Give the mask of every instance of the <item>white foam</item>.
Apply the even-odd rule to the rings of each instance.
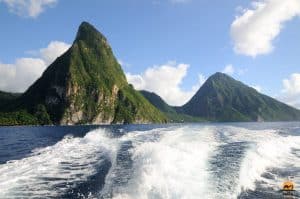
[[[292,153],[292,149],[300,149],[300,136],[283,136],[279,134],[274,130],[251,130],[233,127],[230,131],[227,135],[231,137],[231,141],[244,141],[249,142],[250,146],[246,152],[244,158],[240,164],[239,181],[237,189],[237,193],[247,190],[255,190],[256,186],[256,182],[261,181],[278,191],[281,187],[282,183],[284,179],[279,178],[276,174],[271,174],[276,179],[268,179],[262,176],[264,173],[268,172],[268,169],[277,168],[281,168],[288,169],[289,166],[298,166],[299,168],[300,159],[293,154]]]
[[[255,130],[250,130],[250,129],[232,126],[224,126],[226,127],[221,127],[220,129],[229,140],[231,142],[238,142],[242,141],[249,142],[259,142],[263,140],[267,137],[269,138],[280,137],[275,129]]]
[[[294,160],[295,156],[291,154],[291,150],[300,146],[300,137],[291,136],[285,137],[279,134],[274,129],[260,130],[250,130],[245,128],[228,126],[208,127],[195,126],[191,127],[156,129],[145,132],[133,132],[126,135],[120,139],[133,141],[132,157],[133,165],[133,173],[129,182],[125,187],[114,188],[113,184],[109,183],[110,179],[107,179],[107,184],[110,184],[113,194],[113,198],[138,199],[167,198],[200,198],[216,199],[225,198],[236,198],[242,190],[255,189],[255,182],[259,180],[264,180],[270,185],[278,189],[278,185],[282,183],[282,179],[276,182],[267,182],[268,180],[262,177],[262,174],[266,172],[268,168],[284,166]],[[216,179],[212,172],[210,162],[212,157],[217,158],[218,150],[220,146],[237,142],[247,142],[251,147],[247,149],[241,162],[223,162],[227,164],[239,164],[240,166],[233,165],[232,168],[237,168],[240,170],[234,171],[228,171],[229,175],[222,179]],[[235,186],[233,190],[231,188],[219,190],[214,187],[217,181],[222,186]],[[224,135],[220,137],[220,132]],[[229,161],[225,159],[222,161]]]
[[[257,143],[253,144],[253,145],[246,154],[244,159],[241,164],[240,177],[240,189],[242,190],[246,189],[255,190],[255,181],[264,181],[267,183],[271,183],[267,179],[262,177],[262,174],[268,170],[266,169],[273,168],[279,168],[294,164],[296,158],[291,152],[293,148],[300,148],[300,137],[294,137],[290,136],[288,137],[267,138]],[[283,183],[282,182],[277,183]]]
[[[0,166],[0,198],[12,198],[33,195],[40,198],[51,197],[58,197],[70,187],[66,186],[58,186],[62,183],[72,186],[77,182],[84,181],[96,172],[96,167],[100,167],[103,160],[109,159],[112,164],[110,171],[106,178],[104,187],[99,194],[107,198],[142,199],[174,199],[181,198],[185,199],[202,198],[210,199],[235,198],[243,190],[255,190],[255,181],[263,181],[277,189],[282,182],[275,174],[275,179],[268,179],[261,176],[271,168],[285,168],[289,165],[300,167],[300,158],[292,153],[293,149],[300,149],[300,137],[294,136],[285,136],[271,129],[267,130],[249,130],[241,127],[221,126],[179,126],[155,129],[147,131],[130,132],[118,138],[110,138],[104,130],[96,130],[88,133],[82,138],[75,138],[71,136],[67,136],[55,145],[34,151],[31,156],[23,159],[9,162]],[[221,174],[225,179],[215,179],[219,173],[211,170],[224,168],[212,168],[211,161],[219,157],[221,146],[237,142],[244,142],[251,147],[242,150],[246,150],[242,157],[234,162],[223,153],[224,163],[229,164],[227,174]],[[133,145],[129,151],[132,162],[132,168],[125,170],[116,161],[117,153],[121,153],[120,148],[126,141]],[[116,186],[115,181],[119,174],[126,175],[127,183]],[[215,184],[222,186],[235,186],[234,192],[231,188],[216,189]],[[48,180],[42,178],[52,178],[57,180]],[[299,175],[294,181],[300,181]]]
[[[209,184],[207,184],[209,176],[209,159],[217,145],[215,140],[213,128],[180,128],[172,129],[173,128],[157,131],[151,131],[147,133],[139,133],[129,135],[129,137],[136,137],[133,141],[134,146],[132,151],[133,169],[133,174],[131,179],[126,186],[114,191],[114,198],[130,198],[134,199],[159,198],[167,199],[172,198],[196,198],[208,196]],[[160,138],[157,140],[157,134],[160,134]],[[140,135],[144,139],[139,139]]]
[[[241,163],[238,161],[239,167],[238,175],[235,175],[234,171],[227,171],[232,172],[228,177],[237,178],[236,180],[232,179],[213,179],[227,186],[229,181],[237,181],[236,184],[232,184],[232,186],[236,186],[233,192],[229,190],[226,192],[215,192],[210,196],[213,198],[237,198],[242,191],[249,190],[255,190],[257,181],[264,182],[268,187],[272,187],[275,191],[281,189],[282,183],[285,180],[271,173],[275,179],[268,179],[262,176],[264,173],[268,172],[268,169],[277,168],[289,169],[288,166],[295,166],[300,168],[300,158],[291,153],[293,149],[300,149],[300,136],[288,136],[280,135],[275,129],[255,130],[250,130],[245,128],[229,126],[219,126],[216,131],[222,132],[226,139],[226,143],[244,142],[251,147],[247,148]],[[300,181],[300,176],[295,176],[295,182]]]
[[[52,197],[56,197],[62,194],[76,182],[83,181],[96,172],[95,167],[101,163],[106,158],[114,159],[117,145],[114,140],[109,138],[103,130],[96,130],[86,134],[86,136],[82,138],[76,138],[71,136],[67,136],[55,145],[40,149],[35,150],[31,156],[20,160],[10,161],[0,166],[0,198],[28,197],[32,196],[40,198]],[[63,183],[65,186],[58,186]]]

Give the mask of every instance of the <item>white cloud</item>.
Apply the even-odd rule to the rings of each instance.
[[[202,75],[199,75],[197,84],[193,86],[191,90],[185,91],[180,87],[183,80],[187,73],[189,66],[188,64],[178,64],[175,62],[169,62],[163,65],[150,67],[144,73],[135,75],[128,73],[126,73],[127,78],[129,83],[133,84],[137,90],[145,90],[149,91],[154,92],[162,97],[168,104],[173,105],[181,105],[187,102],[191,98],[204,82],[206,78]]]
[[[70,44],[65,43],[63,42],[57,41],[53,41],[46,47],[48,48],[43,48],[39,50],[41,58],[45,61],[47,65],[51,64],[56,58],[62,54],[68,49],[70,48]]]
[[[259,85],[252,85],[254,86],[250,86],[259,92],[263,91],[262,90],[262,87]]]
[[[226,66],[225,67],[222,71],[222,73],[228,74],[229,75],[233,75],[235,71],[234,67],[232,67],[234,66],[230,64]]]
[[[60,55],[66,51],[70,45],[63,42],[54,41],[49,44],[47,48],[40,49],[38,52],[39,56],[38,58],[20,58],[16,59],[15,63],[11,64],[5,64],[0,62],[0,90],[8,91],[13,92],[22,92],[26,90],[38,77],[40,77],[43,72],[49,64],[53,61]]]
[[[205,82],[207,79],[203,74],[198,74],[198,83],[193,86],[192,85],[192,89],[191,93],[194,93],[191,95],[194,95],[200,88]]]
[[[226,65],[221,72],[231,76],[235,74],[239,75],[240,76],[244,75],[248,70],[247,68],[237,67],[236,67],[231,64]]]
[[[0,0],[0,2],[1,2],[5,3],[8,7],[10,12],[11,12],[20,16],[30,17],[34,18],[41,14],[45,9],[45,8],[53,6],[57,3],[57,0]]]
[[[300,0],[261,0],[259,1],[252,1],[252,8],[243,9],[242,14],[236,17],[236,18],[231,25],[231,36],[233,40],[234,44],[234,49],[236,53],[254,57],[261,54],[267,54],[271,52],[274,48],[272,43],[275,38],[279,35],[284,25],[284,23],[292,19],[297,16],[300,16]]]
[[[279,98],[281,100],[288,104],[296,107],[300,109],[300,73],[292,73],[289,78],[283,80],[283,89]]]
[[[0,89],[6,91],[17,92],[21,92],[28,88],[33,81],[37,79],[44,70],[46,66],[45,62],[41,59],[35,58],[21,58],[16,60],[17,61],[13,64],[4,64],[0,63]]]
[[[283,85],[284,87],[283,92],[289,94],[289,95],[296,94],[300,94],[300,73],[293,73],[294,74],[290,75],[290,78],[288,79],[284,79],[283,81]]]

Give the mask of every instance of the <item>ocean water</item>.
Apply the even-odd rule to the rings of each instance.
[[[195,198],[214,199],[283,198],[280,189],[285,179],[291,176],[296,185],[296,193],[300,192],[300,123],[217,123],[162,125],[122,125],[100,126],[48,127],[0,127],[0,198],[104,198],[127,199],[191,199]]]

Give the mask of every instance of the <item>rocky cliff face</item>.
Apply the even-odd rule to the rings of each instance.
[[[60,124],[69,125],[73,124],[128,123],[159,123],[167,121],[164,114],[151,105],[139,92],[135,91],[133,87],[128,84],[125,76],[121,68],[113,54],[112,50],[105,37],[87,22],[83,22],[80,26],[74,43],[68,51],[54,61],[46,70],[43,74],[18,100],[18,106],[27,108],[30,112],[34,112],[35,107],[39,104],[45,106],[52,122],[56,124]]]

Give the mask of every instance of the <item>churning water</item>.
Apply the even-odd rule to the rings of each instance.
[[[300,192],[300,123],[233,123],[231,124],[192,124],[155,126],[151,125],[52,127],[10,127],[0,128],[0,198],[88,198],[145,199],[191,199],[195,198],[216,199],[247,198],[282,198],[280,191],[282,184],[287,177],[291,176],[296,184],[296,190]]]

